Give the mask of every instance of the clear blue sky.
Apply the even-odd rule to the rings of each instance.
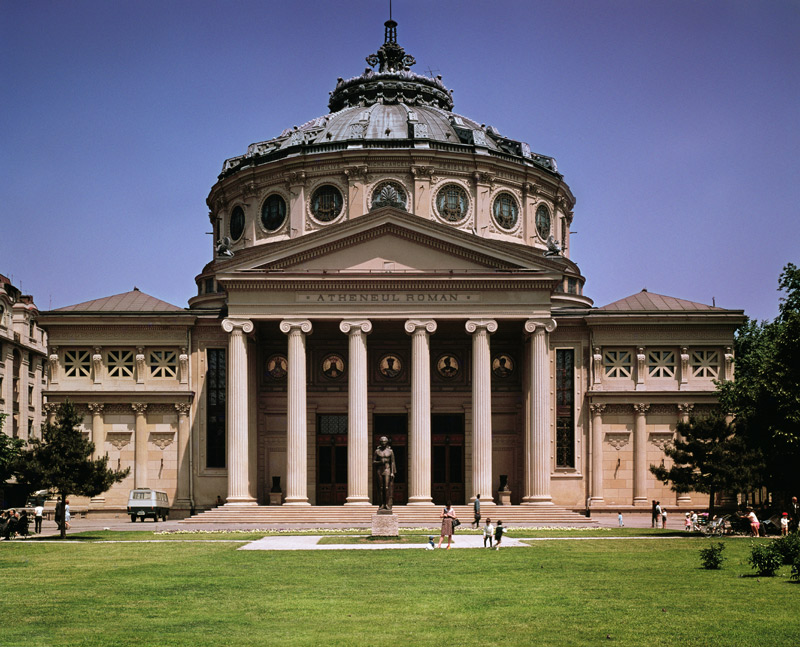
[[[643,289],[734,309],[761,320],[777,315],[777,277],[786,262],[800,263],[800,1],[640,0],[393,0],[399,43],[418,60],[415,71],[435,70],[454,91],[455,110],[555,158],[576,197],[572,256],[587,278],[586,293],[600,306]],[[46,310],[127,291],[134,287],[182,307],[195,291],[194,277],[213,254],[205,199],[226,158],[244,153],[248,144],[277,136],[282,129],[327,113],[327,98],[337,79],[362,73],[366,56],[381,46],[387,0],[273,0],[5,1],[0,3],[0,187],[0,269]]]

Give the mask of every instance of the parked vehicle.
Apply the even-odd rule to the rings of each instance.
[[[127,507],[127,512],[130,516],[132,522],[136,522],[137,518],[143,521],[147,517],[152,517],[154,521],[158,521],[160,516],[166,522],[169,511],[169,499],[165,492],[148,489],[135,489],[130,491]]]

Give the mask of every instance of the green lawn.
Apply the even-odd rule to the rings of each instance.
[[[3,542],[0,546],[0,575],[5,593],[0,597],[1,645],[39,646],[122,645],[161,646],[248,645],[565,645],[671,645],[791,646],[800,645],[800,585],[790,582],[786,565],[775,578],[754,578],[746,561],[750,542],[744,539],[725,540],[727,558],[721,571],[702,571],[698,554],[706,539],[535,541],[533,547],[492,551],[477,550],[437,551],[411,550],[283,552],[237,551],[238,543],[75,543]]]

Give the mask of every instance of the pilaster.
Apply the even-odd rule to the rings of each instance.
[[[650,404],[638,403],[633,405],[635,414],[634,419],[634,463],[633,506],[648,506],[647,489],[647,469],[646,446],[647,442],[646,419],[646,414],[650,407]]]

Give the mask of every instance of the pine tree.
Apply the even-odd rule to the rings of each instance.
[[[671,489],[679,494],[694,491],[709,494],[709,514],[714,515],[714,500],[717,493],[725,491],[732,492],[745,492],[759,485],[763,468],[763,459],[760,450],[750,448],[743,435],[737,434],[734,426],[729,424],[719,412],[703,418],[691,418],[688,422],[677,423],[678,436],[672,445],[665,448],[665,454],[674,461],[672,467],[651,466],[650,470],[658,480],[671,485]]]
[[[63,522],[65,501],[69,495],[96,496],[106,491],[115,483],[124,479],[131,470],[109,470],[107,456],[95,459],[91,458],[95,445],[84,438],[79,428],[81,420],[72,403],[67,401],[57,409],[55,424],[47,424],[42,427],[42,438],[33,438],[28,441],[29,447],[22,454],[18,462],[18,481],[41,489],[48,489],[57,493],[60,516],[60,533],[62,538],[66,537],[66,527]]]

